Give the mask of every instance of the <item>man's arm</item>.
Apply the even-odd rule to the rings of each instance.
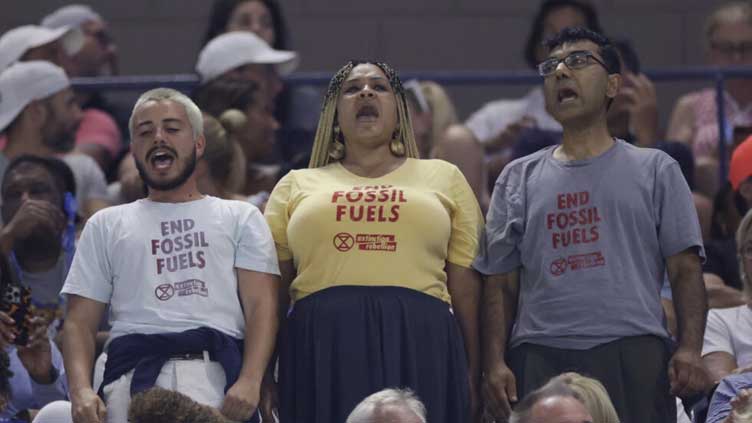
[[[495,418],[500,421],[506,421],[511,412],[511,403],[517,401],[516,380],[512,372],[505,362],[506,346],[508,342],[508,336],[513,325],[517,310],[519,290],[519,274],[517,270],[505,274],[491,275],[485,278],[481,306],[482,342],[483,378],[483,394],[486,405]]]
[[[480,275],[474,269],[464,267],[447,262],[447,284],[452,300],[452,306],[462,332],[464,344],[468,359],[468,367],[470,375],[470,383],[472,407],[472,413],[475,414],[477,410],[478,400],[477,394],[480,375],[479,314],[481,292],[482,288]]]
[[[669,376],[672,394],[682,397],[691,396],[705,389],[708,384],[707,375],[702,363],[701,354],[705,324],[707,313],[707,298],[702,277],[700,258],[693,247],[667,258],[667,269],[672,291],[674,306],[676,311],[678,348],[674,354],[669,364]]]
[[[703,278],[708,298],[709,308],[727,308],[734,307],[746,304],[743,293],[741,291],[726,285],[721,277],[713,273],[704,273]]]
[[[238,380],[227,392],[222,408],[222,413],[231,420],[246,421],[259,406],[260,390],[265,371],[274,350],[278,326],[278,293],[280,281],[278,276],[270,274],[241,269],[237,269],[239,293],[244,312],[245,324],[245,333],[243,363]]]
[[[64,326],[63,355],[71,398],[73,417],[77,423],[104,423],[106,410],[104,404],[93,390],[91,381],[95,350],[95,339],[98,326],[105,308],[105,304],[94,300],[76,295],[68,295],[67,311]]]

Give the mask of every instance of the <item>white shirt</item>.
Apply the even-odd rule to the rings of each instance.
[[[702,356],[715,352],[726,352],[734,356],[739,367],[746,367],[752,365],[752,309],[746,305],[723,309],[711,309],[708,314]]]
[[[101,210],[89,219],[82,233],[71,268],[62,291],[110,304],[111,340],[121,335],[135,333],[147,334],[182,331],[206,326],[237,338],[244,338],[244,320],[238,293],[236,268],[279,275],[278,263],[272,236],[263,216],[257,208],[245,202],[224,200],[207,196],[202,199],[183,203],[160,203],[146,199]]]
[[[544,95],[541,87],[535,87],[524,97],[517,99],[502,99],[487,103],[468,118],[465,124],[481,143],[485,143],[497,136],[511,124],[516,122],[526,116],[533,118],[536,123],[536,128],[553,131],[562,131],[561,125],[546,112]]]

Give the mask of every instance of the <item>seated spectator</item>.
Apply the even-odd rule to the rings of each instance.
[[[128,422],[134,423],[231,423],[225,418],[214,408],[197,403],[190,398],[178,392],[159,388],[153,388],[147,391],[135,395],[131,401],[128,412]]]
[[[23,154],[30,154],[46,157],[60,156],[72,170],[75,179],[76,191],[75,195],[81,206],[81,216],[87,217],[107,205],[106,198],[107,194],[104,175],[92,158],[78,154],[67,154],[73,147],[74,135],[81,118],[81,111],[76,102],[67,77],[62,69],[48,62],[40,61],[16,63],[0,74],[0,90],[4,101],[0,102],[0,131],[7,136],[7,144],[0,154],[0,174],[4,173],[9,161]]]
[[[24,25],[5,32],[0,38],[0,72],[17,61],[25,61],[38,60],[50,62],[62,67],[66,64],[70,56],[80,51],[83,45],[83,38],[80,31],[66,27],[55,29],[51,29],[33,25]]]
[[[712,198],[719,188],[718,179],[718,159],[717,155],[719,139],[716,105],[716,92],[713,87],[683,95],[677,102],[672,113],[666,138],[686,143],[692,148],[696,161],[699,191]],[[714,11],[707,19],[704,29],[705,46],[708,51],[709,64],[715,66],[735,66],[752,64],[752,6],[746,1],[734,1],[724,4]],[[743,78],[725,80],[724,109],[729,142],[736,127],[742,129],[752,127],[752,80]]]
[[[264,87],[271,104],[282,90],[282,83],[280,77],[287,75],[297,68],[299,60],[296,52],[277,50],[270,47],[263,39],[251,32],[239,31],[234,31],[219,35],[206,44],[199,54],[196,70],[200,77],[202,85],[219,78],[239,80],[251,80]]]
[[[246,162],[245,184],[240,193],[247,195],[253,195],[270,192],[280,177],[280,166],[261,164],[272,156],[275,139],[275,131],[279,128],[279,124],[271,113],[268,104],[268,99],[264,94],[263,86],[257,84],[251,81],[217,79],[199,88],[196,94],[196,103],[203,110],[213,116],[221,117],[228,110],[236,110],[241,112],[245,118],[245,122],[235,122],[239,126],[233,133],[244,154]]]
[[[602,423],[591,416],[579,395],[564,383],[551,383],[529,394],[516,406],[509,419],[509,423]]]
[[[204,153],[198,162],[196,170],[197,174],[199,191],[204,194],[226,199],[247,200],[245,196],[239,195],[245,183],[245,157],[241,148],[235,140],[233,133],[246,126],[246,116],[237,110],[231,110],[222,114],[218,120],[204,112],[204,135],[206,142]]]
[[[2,219],[6,223],[0,231],[0,253],[10,258],[17,277],[22,285],[30,288],[35,309],[48,326],[54,325],[50,334],[53,338],[62,322],[63,310],[60,294],[74,251],[76,215],[75,199],[72,194],[75,190],[75,181],[72,173],[65,163],[57,159],[26,155],[22,155],[12,161],[5,172],[0,188]]]
[[[117,49],[109,32],[107,22],[96,12],[87,5],[74,4],[64,6],[44,17],[41,23],[43,27],[52,29],[65,28],[79,28],[83,36],[83,47],[70,57],[63,67],[69,77],[94,77],[118,74]],[[124,146],[121,134],[127,131],[128,109],[107,100],[100,92],[78,90],[75,95],[83,111],[82,123],[76,134],[76,151],[93,157],[106,173],[114,159],[118,158]]]
[[[29,329],[29,337],[26,345],[13,345],[20,334],[15,321],[5,312],[0,312],[0,385],[0,406],[0,419],[9,419],[18,415],[28,416],[29,411],[38,409],[53,401],[66,399],[68,393],[62,357],[57,347],[47,336],[47,326],[43,319],[36,317],[32,312],[27,317],[26,325]],[[0,255],[0,292],[4,292],[14,284],[10,265],[4,255]]]
[[[752,137],[738,146],[732,154],[729,170],[729,184],[723,187],[716,195],[711,228],[712,232],[712,239],[706,242],[707,254],[707,262],[703,265],[704,279],[709,296],[710,306],[718,308],[735,306],[746,304],[746,300],[742,296],[743,284],[740,275],[740,270],[737,239],[734,235],[739,225],[739,221],[746,213],[752,204]]]
[[[557,384],[563,384],[569,387],[576,394],[592,417],[594,422],[603,423],[619,423],[619,419],[615,409],[605,388],[598,380],[581,375],[575,372],[567,372],[553,378],[544,386],[551,386]]]
[[[752,423],[752,373],[746,372],[744,373],[734,374],[723,378],[714,392],[710,402],[705,423]]]
[[[404,423],[426,423],[426,408],[410,389],[385,389],[368,396],[356,406],[347,418],[346,423],[391,423],[395,422]]]
[[[273,95],[273,110],[276,118],[283,126],[277,135],[279,142],[275,145],[276,155],[291,168],[306,167],[319,117],[318,112],[324,96],[321,87],[305,86],[286,87],[275,84],[281,88],[281,92],[270,90],[269,94]],[[205,44],[221,34],[234,31],[247,31],[255,34],[276,50],[290,50],[287,28],[280,4],[277,0],[215,0],[212,8],[210,22],[204,42]]]
[[[501,170],[510,159],[514,145],[519,141],[521,133],[526,129],[531,127],[547,132],[562,133],[561,125],[549,115],[545,108],[542,86],[536,86],[526,95],[519,99],[503,99],[490,102],[471,115],[464,124],[451,126],[446,132],[440,144],[455,151],[454,157],[462,157],[462,161],[455,158],[449,161],[459,167],[468,181],[487,180],[482,186],[473,185],[474,192],[483,192],[478,198],[482,205],[485,198],[490,197],[488,185],[493,186]],[[583,26],[598,32],[602,33],[596,12],[589,2],[577,0],[546,0],[541,5],[535,17],[525,46],[524,55],[526,63],[533,69],[547,56],[542,42],[565,27]],[[487,163],[485,168],[476,164],[483,156]]]
[[[752,309],[750,309],[750,299],[752,271],[752,212],[748,212],[742,220],[737,231],[736,241],[740,263],[740,271],[746,303],[736,307],[721,309],[711,309],[708,315],[703,348],[703,360],[713,380],[718,381],[732,372],[747,371],[752,370],[752,333],[749,329],[752,325]]]

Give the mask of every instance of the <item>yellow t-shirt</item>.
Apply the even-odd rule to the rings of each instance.
[[[475,195],[462,174],[455,166],[444,161],[408,159],[399,168],[379,178],[360,177],[348,171],[338,162],[319,168],[293,171],[280,180],[268,200],[265,215],[271,229],[280,261],[293,260],[297,273],[290,289],[291,300],[295,301],[325,288],[343,285],[374,286],[400,286],[415,289],[450,303],[444,268],[447,261],[468,268],[476,256],[483,220]]]

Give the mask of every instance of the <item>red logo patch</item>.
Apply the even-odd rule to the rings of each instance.
[[[567,267],[567,263],[566,259],[562,258],[558,258],[553,261],[550,266],[550,272],[555,276],[559,276],[566,272]]]
[[[341,252],[346,252],[350,250],[354,245],[355,240],[353,236],[348,233],[342,232],[335,235],[333,240],[333,244],[336,249]]]

